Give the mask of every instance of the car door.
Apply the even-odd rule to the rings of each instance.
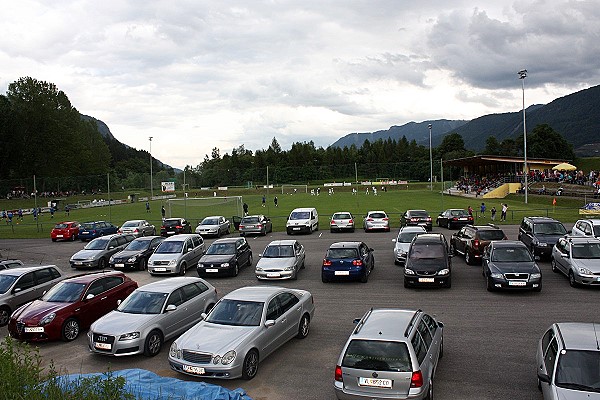
[[[557,241],[556,246],[556,250],[558,251],[554,256],[555,264],[560,271],[567,275],[570,268],[570,253],[569,244],[567,240],[562,238]]]
[[[431,371],[429,355],[429,349],[426,344],[419,331],[415,330],[413,338],[411,339],[411,343],[418,361],[419,367],[422,373],[423,377],[423,383],[428,382],[431,378]]]
[[[426,375],[429,379],[433,378],[438,355],[436,349],[432,345],[433,341],[433,337],[430,332],[428,327],[422,319],[417,326],[417,330],[425,346],[426,350],[426,355],[422,365],[422,371],[425,379],[425,372],[427,370]]]
[[[442,344],[442,329],[436,321],[432,317],[427,314],[423,314],[422,320],[428,327],[432,337],[432,343],[431,345],[433,353],[433,358],[435,361],[435,365],[437,369],[437,361],[439,360],[440,352],[440,348]]]
[[[549,342],[548,346],[545,350],[543,354],[544,356],[542,365],[540,367],[542,368],[542,372],[548,375],[553,383],[553,376],[557,360],[558,352],[558,343],[556,337],[552,337]],[[540,382],[541,387],[544,399],[556,399],[554,392],[552,388],[552,383],[548,383]]]
[[[280,303],[279,296],[275,296],[269,300],[265,318],[265,329],[263,332],[264,354],[263,358],[281,346],[286,340],[286,333],[289,328],[287,318],[283,315],[283,311]]]
[[[188,321],[184,316],[187,315],[188,307],[184,305],[186,298],[182,288],[176,288],[169,296],[165,304],[163,311],[162,325],[165,331],[171,333],[182,332]],[[168,311],[165,309],[170,305],[174,305],[178,308],[176,310]]]
[[[294,246],[296,257],[296,270],[298,270],[304,265],[305,259],[305,251],[304,246],[299,243],[300,242],[295,242]]]
[[[369,248],[365,243],[361,243],[359,247],[359,253],[363,263],[365,266],[369,274],[372,269],[374,265],[374,258],[372,253],[372,249]]]
[[[103,277],[93,281],[89,284],[87,289],[83,294],[79,306],[73,311],[79,320],[82,327],[87,327],[93,322],[113,309],[117,307],[116,298],[111,300],[110,292],[104,285],[109,277]],[[114,290],[114,285],[110,287]],[[123,280],[121,277],[120,279],[121,283]]]
[[[455,249],[458,253],[464,254],[465,248],[465,238],[466,234],[465,233],[467,228],[463,226],[456,234],[452,236],[452,239],[454,239],[454,243]]]
[[[30,271],[20,276],[15,283],[11,292],[11,296],[7,298],[7,303],[13,311],[21,305],[36,299],[42,295],[41,288],[37,284],[34,271]]]
[[[236,257],[238,266],[247,265],[249,260],[249,253],[250,255],[249,247],[245,239],[241,238],[236,241]]]
[[[279,302],[282,310],[284,322],[287,325],[284,342],[285,342],[296,336],[302,314],[302,307],[298,297],[294,294],[289,292],[285,292],[278,295]]]
[[[519,229],[518,239],[522,241],[528,248],[531,248],[531,246],[533,239],[532,234],[533,236],[533,228],[531,224],[528,220],[523,220]]]

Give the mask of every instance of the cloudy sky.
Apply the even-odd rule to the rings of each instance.
[[[376,131],[413,121],[436,119],[472,119],[485,114],[518,111],[522,103],[522,91],[517,72],[525,67],[529,72],[525,85],[526,105],[548,103],[554,99],[600,83],[600,9],[597,0],[502,1],[498,0],[331,0],[211,0],[144,1],[134,0],[60,0],[54,1],[0,0],[2,31],[0,38],[0,91],[5,94],[9,83],[26,76],[54,83],[69,96],[72,104],[81,112],[104,121],[118,140],[139,149],[149,150],[148,136],[152,136],[152,155],[173,167],[195,166],[216,146],[223,154],[242,144],[249,150],[266,149],[275,136],[284,150],[294,142],[313,141],[318,146],[326,147],[347,133]]]

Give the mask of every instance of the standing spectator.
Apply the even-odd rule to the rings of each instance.
[[[12,220],[14,215],[12,211],[10,210],[9,209],[7,216],[7,224],[12,224]]]
[[[262,197],[262,207],[265,207],[266,205],[266,197],[264,194]]]
[[[373,191],[373,195],[376,196],[377,196],[377,190],[374,186],[372,189]]]
[[[34,220],[37,220],[38,213],[37,208],[33,208],[32,215],[33,213]],[[4,212],[3,213],[4,215]]]
[[[67,218],[70,214],[70,208],[67,204],[65,207],[65,212],[67,216]]]
[[[278,207],[278,199],[276,195],[274,198],[274,203],[275,207]]]
[[[505,202],[502,206],[501,213],[500,221],[506,221],[506,217],[508,206]]]
[[[150,213],[150,204],[148,200],[145,205],[146,209],[146,213]]]
[[[164,207],[164,205],[162,205],[161,208],[161,213],[163,221],[165,219],[166,211]]]
[[[471,206],[469,205],[467,210],[469,215],[469,216],[473,217],[473,210]]]
[[[244,202],[243,205],[244,216],[247,216],[248,214],[248,204]]]
[[[54,213],[55,211],[54,206],[50,206],[50,210],[51,218],[54,218]]]
[[[23,213],[22,208],[19,208],[18,213],[18,217],[20,221],[23,221]]]
[[[494,221],[495,221],[496,211],[497,213],[495,206],[493,206],[491,210],[491,220]]]
[[[6,219],[7,217],[7,216],[6,212],[3,208],[2,213],[1,215],[2,219]]]
[[[486,207],[484,203],[485,202],[482,202],[480,208],[481,215],[484,219],[485,217],[485,215]]]

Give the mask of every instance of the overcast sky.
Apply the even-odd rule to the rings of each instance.
[[[148,136],[152,136],[152,156],[174,167],[195,166],[216,146],[223,154],[242,144],[249,150],[266,149],[274,136],[285,150],[295,142],[313,141],[318,146],[326,147],[347,133],[376,131],[407,123],[435,119],[472,119],[486,114],[519,111],[522,104],[522,88],[516,72],[525,67],[529,73],[525,83],[525,106],[542,103],[600,83],[600,9],[598,1],[402,0],[307,0],[291,1],[179,0],[175,1],[129,0],[60,0],[54,1],[0,0],[2,31],[0,38],[0,91],[5,94],[9,83],[26,76],[54,83],[67,94],[72,104],[82,113],[104,121],[118,140],[135,148],[149,150]]]

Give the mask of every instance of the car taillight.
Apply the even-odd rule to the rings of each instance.
[[[373,222],[373,218],[367,218],[366,220],[371,222],[372,220]]]
[[[262,228],[262,224],[259,224],[255,226],[258,228]]]
[[[480,245],[480,243],[478,239],[475,239],[474,242],[474,247],[478,248]]]
[[[329,260],[325,259],[323,261],[323,266],[331,266],[332,264],[333,263]]]
[[[347,222],[349,223],[353,223],[353,220],[351,219]]]
[[[178,225],[174,228],[178,229],[182,229],[182,226]]]
[[[122,233],[122,230],[120,229],[119,228],[117,232],[119,233]]]
[[[341,366],[337,365],[336,364],[335,373],[335,380],[341,382],[343,381],[342,375],[342,371]]]
[[[432,219],[433,218],[429,217],[426,219],[428,222],[432,221]]]
[[[140,230],[136,228],[134,231],[136,233],[140,232],[138,231]]]
[[[334,223],[336,222],[332,219],[330,223],[332,225],[336,224]]]
[[[455,221],[459,220],[458,219],[458,217],[453,217],[452,219]]]
[[[413,388],[419,388],[423,386],[423,376],[420,370],[412,373],[410,387]]]
[[[161,229],[166,229],[166,226],[161,226]]]
[[[388,221],[389,219],[390,218],[386,217],[382,219],[385,221]]]
[[[355,266],[361,266],[363,265],[362,260],[353,260],[352,264]]]
[[[413,222],[418,222],[418,218],[411,218],[410,221]]]
[[[244,225],[240,224],[239,227],[239,229],[243,229],[246,227]]]

